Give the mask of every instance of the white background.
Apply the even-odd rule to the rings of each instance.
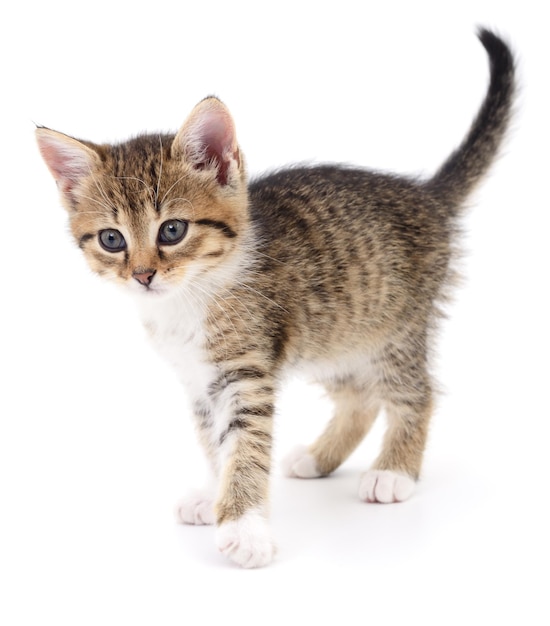
[[[386,2],[228,2],[65,2],[4,3],[0,57],[2,72],[1,216],[0,573],[0,622],[6,626],[224,623],[453,624],[548,624],[549,515],[548,510],[548,235],[548,31],[540,1]],[[334,476],[322,481],[292,481],[281,477],[277,461],[293,443],[310,441],[328,418],[330,409],[318,390],[294,381],[280,400],[271,521],[280,546],[277,561],[265,570],[241,571],[215,552],[212,529],[176,526],[171,509],[187,487],[200,485],[203,472],[182,388],[148,345],[126,297],[91,275],[69,237],[54,185],[35,148],[32,122],[95,141],[119,140],[140,131],[176,130],[197,100],[214,92],[231,107],[251,173],[300,160],[343,161],[400,172],[429,174],[462,138],[483,96],[487,78],[487,57],[473,34],[477,24],[493,26],[508,37],[518,52],[522,89],[514,130],[503,156],[478,194],[465,220],[464,283],[441,331],[435,368],[443,387],[417,493],[409,502],[396,506],[364,505],[355,499],[359,474],[376,456],[380,428]]]

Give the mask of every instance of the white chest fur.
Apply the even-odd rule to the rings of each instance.
[[[181,381],[185,386],[192,402],[201,398],[216,375],[216,367],[209,362],[204,348],[205,338],[203,325],[204,321],[204,316],[200,308],[178,297],[167,299],[140,299],[139,306],[142,320],[154,346],[158,351],[175,369]]]
[[[217,448],[221,435],[227,428],[232,416],[235,403],[232,394],[220,394],[214,399],[209,391],[213,382],[219,378],[220,372],[216,366],[209,361],[205,347],[204,312],[198,307],[193,307],[189,302],[180,298],[140,301],[142,320],[156,349],[174,368],[179,378],[186,389],[188,397],[195,410],[199,407],[208,411],[212,419],[202,437],[210,441],[213,449]],[[223,450],[218,450],[218,454],[224,454]]]

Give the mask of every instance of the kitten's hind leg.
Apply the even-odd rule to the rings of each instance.
[[[388,429],[385,436],[382,450],[372,468],[362,476],[358,495],[362,501],[388,503],[406,500],[412,493],[419,475],[426,442],[429,422],[432,410],[432,389],[424,360],[417,354],[409,358],[401,351],[398,358],[391,358],[381,384],[381,392],[385,400],[385,405],[388,421]]]
[[[194,411],[195,422],[199,441],[204,451],[210,467],[210,478],[205,488],[189,491],[178,503],[175,510],[176,519],[179,523],[195,525],[210,525],[215,524],[216,520],[214,509],[219,471],[218,466],[217,451],[213,443],[214,438],[213,431],[213,422],[210,411],[197,402]]]
[[[325,385],[335,405],[335,413],[325,430],[310,447],[298,447],[287,456],[283,463],[283,471],[288,477],[311,478],[325,476],[334,471],[353,451],[366,435],[373,423],[379,411],[379,404],[372,392],[372,386],[348,377]]]

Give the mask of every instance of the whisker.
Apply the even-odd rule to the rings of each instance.
[[[207,290],[202,288],[197,282],[193,282],[193,286],[201,291],[206,297],[211,299],[216,305],[224,315],[227,320],[231,326],[237,338],[241,339],[239,334],[235,326],[231,317],[224,307],[219,303],[217,297],[213,294],[209,294]],[[225,346],[227,355],[229,352],[227,342],[227,338],[226,334],[220,326],[216,322],[216,326],[219,333],[224,339]]]
[[[100,211],[78,211],[78,216],[85,215],[104,215],[104,212]]]
[[[287,313],[290,312],[281,305],[264,294],[250,286],[249,284],[236,280],[234,281],[243,288],[259,296]]]
[[[113,211],[114,207],[109,204],[102,202],[93,196],[81,195],[81,197],[86,199],[97,204],[106,210],[110,213]],[[100,214],[102,213],[98,212],[96,213]]]
[[[224,287],[217,287],[217,294],[223,304],[229,306],[236,316],[240,319],[242,323],[246,326],[247,322],[243,318],[236,308],[231,304],[230,299],[231,298],[238,301],[239,305],[243,306],[251,317],[253,317],[253,315],[249,308],[231,292],[228,288]],[[199,282],[203,278],[199,276],[193,282]],[[230,298],[224,297],[223,293],[229,294]],[[203,284],[207,281],[203,280]]]
[[[91,174],[95,184],[101,196],[106,204],[103,206],[116,214],[118,211],[117,207],[115,206],[107,195],[99,180],[94,174],[91,169]]]
[[[174,182],[164,194],[160,202],[160,205],[163,205],[166,198],[175,186],[180,182],[185,179],[187,175],[185,174],[184,174]]]
[[[197,293],[196,289],[197,285],[194,282],[192,285],[184,287],[182,290],[178,291],[178,299],[182,302],[191,307],[191,315],[194,316],[198,307],[203,317],[207,317],[211,309],[209,302],[211,298],[209,294],[201,289]],[[218,323],[210,317],[210,322],[214,328],[217,336],[221,336],[224,340],[225,353],[229,355],[229,347],[227,343],[227,338],[226,334]]]
[[[115,179],[124,180],[133,180],[142,184],[146,189],[150,197],[152,204],[155,205],[156,201],[156,195],[154,189],[149,186],[144,180],[138,177],[134,176],[116,176]]]
[[[282,265],[287,265],[287,263],[279,260],[264,253],[259,252],[258,250],[254,250],[254,255],[262,256],[263,257],[273,261]]]
[[[169,200],[165,203],[162,203],[164,207],[165,208],[169,207],[172,203],[179,201],[189,204],[192,209],[192,216],[194,220],[195,214],[195,209],[193,203],[189,200],[185,198],[181,197],[177,197]]]

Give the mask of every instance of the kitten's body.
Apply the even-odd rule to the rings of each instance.
[[[480,35],[492,61],[491,83],[487,98],[466,140],[430,181],[421,182],[339,166],[295,167],[248,183],[230,115],[218,100],[211,98],[199,104],[176,136],[143,136],[117,146],[95,146],[40,128],[38,134],[41,151],[57,181],[70,216],[72,231],[94,270],[130,288],[137,297],[143,320],[154,343],[177,370],[191,397],[199,436],[212,465],[216,486],[211,493],[194,494],[178,508],[182,522],[218,524],[218,548],[243,567],[268,564],[274,553],[266,518],[274,399],[283,374],[290,369],[300,369],[325,386],[335,403],[335,416],[314,445],[291,453],[286,463],[287,474],[302,477],[324,476],[337,468],[363,438],[383,406],[390,423],[381,454],[360,483],[361,500],[391,502],[408,498],[419,474],[432,406],[432,384],[428,370],[429,336],[447,285],[461,203],[489,167],[506,128],[513,92],[513,61],[505,44],[485,30]]]

